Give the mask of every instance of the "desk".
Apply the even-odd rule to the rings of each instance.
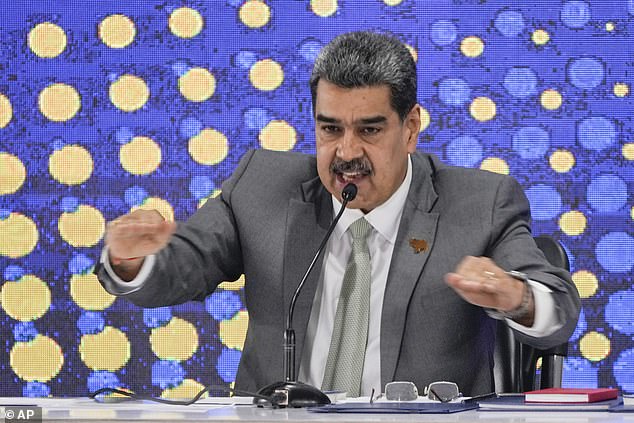
[[[43,422],[60,422],[87,423],[133,421],[156,422],[282,422],[339,422],[343,423],[394,422],[453,423],[477,422],[482,423],[614,423],[626,422],[634,423],[634,414],[619,414],[604,412],[497,412],[472,410],[454,414],[441,415],[419,414],[413,415],[341,414],[328,414],[314,413],[301,409],[264,409],[249,405],[211,404],[216,399],[208,399],[203,403],[186,406],[174,406],[148,402],[138,402],[134,401],[110,404],[99,403],[85,398],[0,398],[0,404],[24,405],[28,404],[37,405],[43,408]],[[225,398],[218,400],[227,402]]]

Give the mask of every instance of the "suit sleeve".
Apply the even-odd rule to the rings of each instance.
[[[503,179],[498,188],[492,216],[492,224],[493,230],[490,242],[489,256],[501,267],[506,270],[516,270],[527,274],[528,278],[547,286],[552,292],[557,320],[563,324],[558,330],[544,337],[533,337],[519,331],[514,330],[516,336],[519,341],[541,349],[549,348],[567,341],[575,329],[580,311],[580,300],[578,292],[567,270],[551,266],[535,243],[530,228],[530,209],[528,201],[521,187],[514,179],[509,177]]]
[[[216,198],[210,200],[185,222],[179,224],[168,245],[157,253],[155,262],[148,276],[139,289],[121,295],[138,306],[147,307],[157,307],[178,304],[193,300],[201,301],[222,282],[236,280],[243,272],[242,254],[239,235],[232,209],[231,198],[233,192],[247,168],[254,152],[252,151],[245,155],[232,175],[222,186],[222,193]],[[112,279],[101,264],[94,270],[103,286],[112,285]]]

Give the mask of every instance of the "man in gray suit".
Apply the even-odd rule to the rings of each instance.
[[[393,37],[366,32],[343,34],[324,47],[316,61],[311,78],[317,156],[259,150],[247,153],[216,199],[211,199],[185,223],[165,222],[156,211],[136,211],[109,223],[98,276],[106,290],[147,308],[204,299],[223,281],[246,275],[245,295],[250,321],[235,387],[252,392],[284,377],[281,348],[288,303],[335,215],[341,208],[343,186],[353,182],[359,189],[356,198],[350,202],[298,299],[294,320],[297,337],[300,380],[325,389],[345,389],[353,395],[368,395],[393,380],[411,380],[421,389],[436,380],[456,381],[466,396],[493,391],[492,372],[496,319],[505,319],[521,341],[543,349],[566,341],[576,326],[580,300],[568,273],[549,265],[534,243],[529,226],[530,208],[520,186],[510,177],[477,170],[445,166],[434,157],[415,151],[420,125],[420,108],[416,99],[416,65],[406,47]],[[362,308],[349,299],[348,270],[351,266],[369,278]],[[366,264],[354,264],[357,238],[349,229],[361,220],[368,228],[361,249]],[[332,351],[349,347],[353,358],[347,362]],[[354,334],[343,335],[352,320],[363,322]],[[344,382],[329,379],[333,373],[346,375]],[[350,338],[361,339],[363,345],[350,345]]]

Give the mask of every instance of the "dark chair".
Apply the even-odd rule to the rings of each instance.
[[[552,387],[561,387],[563,368],[563,362],[568,350],[568,342],[561,344],[547,350],[540,350],[521,343],[516,340],[512,331],[503,321],[498,322],[496,344],[494,356],[494,376],[496,392],[523,392],[535,389],[542,389]],[[570,265],[567,254],[559,242],[548,236],[541,235],[534,238],[537,245],[551,264],[569,270]],[[539,357],[542,358],[541,374],[539,380],[539,386],[536,386],[536,364]]]

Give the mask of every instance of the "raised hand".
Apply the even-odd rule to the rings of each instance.
[[[143,262],[144,257],[156,253],[166,245],[176,228],[176,223],[167,221],[155,210],[137,210],[131,213],[124,215],[108,223],[106,228],[105,241],[114,271],[126,280],[131,280],[138,272]]]

